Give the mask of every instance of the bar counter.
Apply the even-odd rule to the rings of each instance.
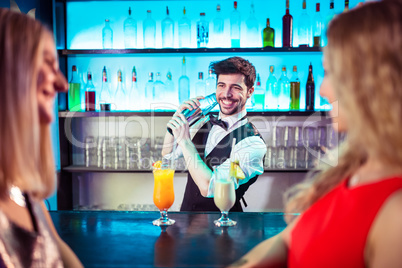
[[[164,228],[152,225],[152,220],[159,218],[159,212],[85,211],[54,211],[50,213],[56,228],[61,237],[75,252],[85,267],[224,267],[234,262],[260,242],[280,232],[286,225],[283,219],[283,213],[229,213],[229,217],[238,223],[233,227],[216,227],[213,222],[220,217],[220,213],[212,213],[169,212],[168,216],[176,221],[174,225]]]

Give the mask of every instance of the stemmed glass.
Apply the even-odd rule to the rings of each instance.
[[[214,221],[215,225],[219,227],[224,226],[234,226],[238,222],[229,219],[228,215],[229,211],[235,203],[236,199],[235,187],[234,182],[234,178],[223,172],[218,169],[214,169],[216,176],[214,183],[214,202],[216,206],[220,209],[221,213],[221,218]]]
[[[174,190],[173,183],[174,175],[175,171],[172,166],[164,163],[163,164],[159,162],[160,167],[156,166],[153,171],[154,177],[154,186],[153,199],[154,203],[158,208],[160,210],[161,216],[160,218],[153,221],[153,225],[162,226],[168,226],[174,224],[176,220],[169,219],[167,215],[167,211],[172,205],[174,201]]]

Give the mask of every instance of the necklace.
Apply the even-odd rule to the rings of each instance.
[[[10,190],[9,191],[9,195],[10,199],[16,203],[18,205],[22,207],[26,207],[26,202],[25,198],[20,189],[16,186],[11,186]]]

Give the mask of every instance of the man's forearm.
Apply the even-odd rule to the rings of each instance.
[[[191,176],[198,187],[200,191],[203,196],[207,196],[210,180],[212,175],[212,171],[208,167],[202,160],[198,153],[198,152],[191,140],[183,140],[178,143],[182,150],[184,158],[188,167],[188,171],[190,172]]]
[[[168,154],[172,152],[174,143],[174,136],[172,135],[168,132],[166,132],[164,140],[164,142],[162,150],[162,157],[163,157]]]

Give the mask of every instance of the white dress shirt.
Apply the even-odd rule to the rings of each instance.
[[[258,136],[252,136],[243,139],[232,148],[232,158],[239,161],[240,167],[244,173],[246,178],[234,184],[236,189],[242,184],[247,182],[256,175],[260,175],[264,172],[263,163],[263,158],[266,152],[266,145],[262,139]],[[228,123],[228,129],[226,130],[219,126],[213,125],[207,139],[204,153],[206,158],[216,146],[222,139],[234,130],[244,125],[248,122],[247,118],[240,121],[247,113],[245,109],[243,111],[225,118],[221,118],[221,114],[219,114],[219,119]],[[228,159],[214,169],[209,186],[207,197],[213,197],[214,193],[214,181],[219,176],[225,176],[229,177],[230,159]],[[190,132],[192,138],[197,132],[210,118],[206,117],[191,127]],[[181,148],[177,147],[175,151],[175,159],[183,156]],[[170,159],[172,155],[170,154],[164,157]]]

